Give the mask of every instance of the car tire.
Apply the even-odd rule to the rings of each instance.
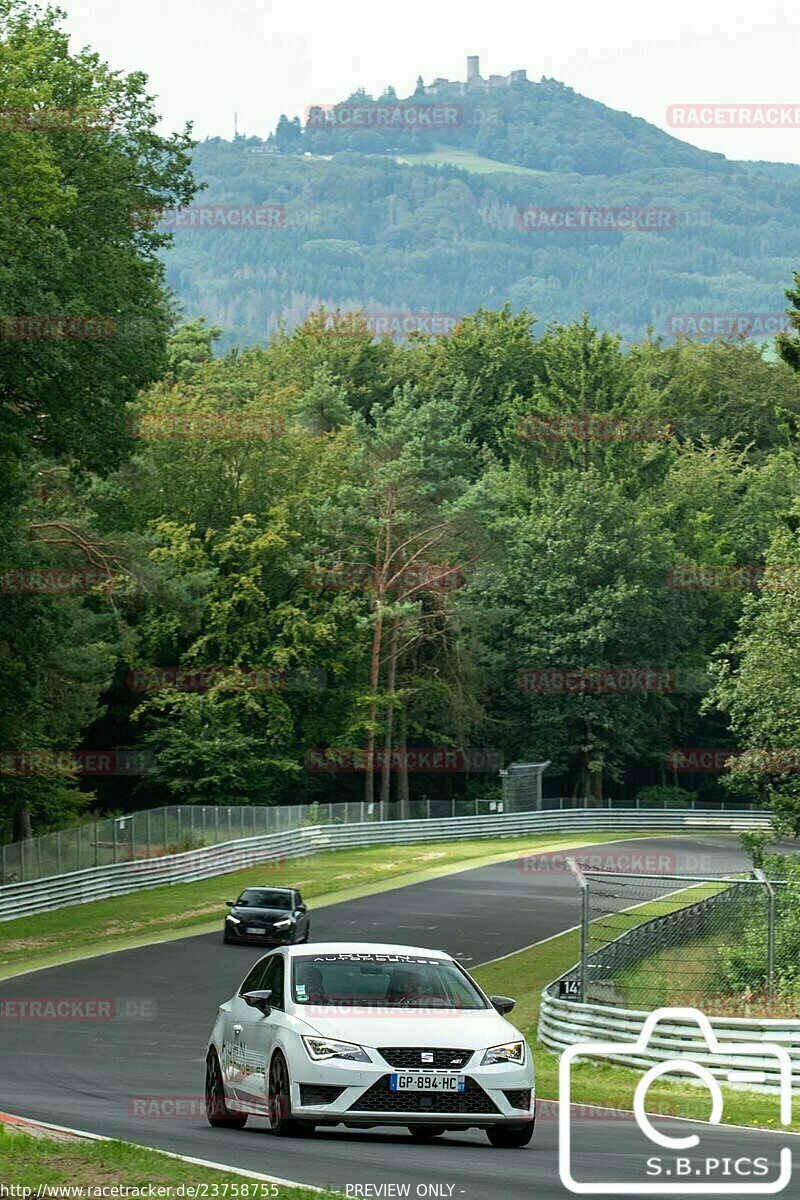
[[[485,1129],[488,1139],[492,1146],[498,1148],[516,1148],[526,1146],[531,1140],[534,1130],[534,1120],[523,1122],[516,1122],[512,1124],[498,1124]]]
[[[213,1049],[208,1052],[206,1064],[205,1104],[208,1123],[213,1127],[242,1129],[247,1125],[248,1115],[234,1113],[227,1107],[219,1061],[216,1051]]]
[[[422,1142],[427,1142],[443,1134],[445,1130],[439,1127],[430,1125],[420,1125],[418,1126],[409,1126],[408,1130],[411,1136],[415,1141]]]
[[[277,1051],[270,1064],[267,1096],[268,1116],[271,1132],[278,1136],[293,1137],[315,1133],[315,1125],[311,1122],[300,1121],[291,1116],[291,1088],[288,1067],[282,1054]]]

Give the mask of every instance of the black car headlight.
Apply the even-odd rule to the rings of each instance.
[[[293,923],[292,918],[287,918],[273,923],[273,928],[276,930],[284,930],[289,928]]]
[[[481,1065],[489,1065],[497,1063],[507,1063],[522,1066],[525,1062],[525,1041],[519,1040],[491,1047],[486,1050],[481,1061]]]
[[[226,921],[227,921],[235,925],[241,924],[241,920],[231,914],[226,917]]]

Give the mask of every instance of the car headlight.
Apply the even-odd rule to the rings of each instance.
[[[360,1045],[328,1038],[303,1035],[302,1040],[309,1055],[313,1060],[318,1061],[331,1058],[340,1058],[353,1061],[370,1062],[370,1058]]]
[[[228,915],[225,919],[233,924],[237,925],[241,924],[241,920],[233,915]]]
[[[507,1043],[489,1048],[485,1052],[480,1065],[488,1065],[496,1063],[510,1063],[516,1065],[524,1065],[525,1059],[525,1042],[520,1040]]]
[[[284,929],[289,927],[293,923],[291,918],[286,918],[288,919],[283,919],[274,923],[273,926],[274,929]]]

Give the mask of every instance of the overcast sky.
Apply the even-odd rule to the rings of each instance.
[[[797,0],[675,0],[646,4],[639,0],[589,0],[528,4],[521,0],[408,0],[392,3],[363,0],[314,0],[307,4],[257,0],[61,0],[76,45],[89,44],[116,68],[146,70],[166,126],[176,129],[191,119],[197,136],[232,135],[235,110],[241,133],[267,135],[282,112],[300,116],[310,103],[334,102],[361,85],[376,95],[389,83],[403,96],[412,90],[417,76],[464,79],[466,54],[480,54],[482,75],[526,68],[529,78],[554,77],[609,106],[630,112],[666,129],[667,106],[681,103],[800,104],[797,80]],[[733,129],[681,134],[685,139],[733,157],[800,162],[800,128],[764,131]]]

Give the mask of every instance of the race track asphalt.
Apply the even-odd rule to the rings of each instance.
[[[561,1200],[569,1194],[559,1180],[557,1104],[542,1105],[534,1139],[526,1149],[497,1150],[477,1131],[449,1134],[430,1144],[414,1144],[405,1131],[331,1129],[303,1139],[275,1139],[262,1120],[252,1118],[245,1131],[211,1130],[197,1103],[187,1117],[138,1117],[134,1097],[199,1100],[202,1095],[205,1047],[218,1005],[231,995],[262,950],[222,945],[221,933],[156,944],[47,969],[0,983],[0,1001],[53,998],[114,998],[114,1017],[100,1021],[0,1020],[0,1108],[13,1113],[311,1184],[333,1186],[350,1195],[444,1197],[469,1200]],[[332,905],[312,913],[313,940],[353,939],[395,942],[448,950],[469,967],[519,949],[575,926],[579,916],[579,894],[569,874],[538,870],[536,861],[511,860]],[[675,1156],[648,1143],[632,1121],[600,1109],[575,1115],[574,1175],[584,1181],[646,1182],[646,1159],[662,1153],[664,1168]],[[602,844],[597,853],[656,853],[677,872],[711,875],[748,867],[735,836],[707,834]],[[737,1161],[745,1155],[770,1160],[769,1178],[775,1178],[780,1147],[795,1140],[784,1135],[666,1121],[658,1123],[678,1137],[697,1132],[702,1142],[693,1154]],[[668,875],[664,890],[676,887]]]

